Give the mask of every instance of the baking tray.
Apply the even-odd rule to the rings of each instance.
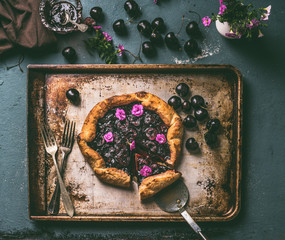
[[[185,221],[179,214],[172,214],[161,211],[152,199],[140,203],[137,186],[134,182],[132,188],[127,190],[108,185],[99,181],[83,157],[76,142],[68,159],[64,179],[76,210],[76,215],[72,218],[67,216],[61,203],[59,215],[49,215],[47,211],[47,205],[54,189],[56,176],[51,157],[45,153],[39,130],[39,122],[44,119],[48,122],[54,132],[59,144],[62,135],[65,119],[76,121],[76,134],[80,133],[83,122],[92,107],[102,100],[111,96],[140,91],[146,91],[154,94],[166,101],[174,94],[177,83],[184,82],[190,86],[192,96],[197,94],[204,97],[210,117],[220,119],[223,127],[219,134],[219,146],[213,149],[209,148],[205,143],[203,136],[206,131],[205,123],[199,123],[197,130],[185,131],[184,138],[193,137],[201,144],[201,152],[197,154],[191,154],[185,149],[184,143],[180,161],[176,169],[182,172],[183,178],[190,191],[190,200],[187,207],[190,213],[196,221],[228,221],[234,218],[240,210],[241,196],[241,175],[242,115],[242,76],[238,69],[230,65],[28,65],[28,166],[29,188],[29,217],[34,220],[105,221]],[[81,101],[79,105],[73,105],[66,99],[65,92],[71,88],[76,88],[80,93]],[[185,114],[178,112],[184,119]]]

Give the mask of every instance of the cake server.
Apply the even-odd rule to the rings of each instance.
[[[184,218],[196,233],[200,235],[202,239],[206,240],[209,239],[205,237],[202,233],[202,231],[200,227],[195,222],[186,210],[185,207],[187,203],[189,200],[189,193],[188,189],[182,180],[179,180],[174,183],[159,193],[155,196],[155,201],[158,205],[163,211],[171,213],[179,211]]]

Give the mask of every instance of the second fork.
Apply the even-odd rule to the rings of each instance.
[[[74,140],[75,126],[75,122],[67,120],[65,123],[64,130],[62,138],[62,144],[60,148],[62,155],[62,159],[61,164],[59,168],[61,175],[63,176],[64,171],[68,154],[70,153],[73,145]],[[58,180],[57,179],[55,189],[49,204],[48,207],[48,211],[52,214],[56,214],[59,212],[60,200],[60,189]]]

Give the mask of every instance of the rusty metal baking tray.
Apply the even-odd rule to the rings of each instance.
[[[171,95],[175,95],[175,88],[178,83],[185,82],[190,86],[192,96],[197,94],[204,97],[210,117],[221,119],[222,129],[219,134],[219,146],[213,149],[209,148],[206,144],[203,136],[206,131],[205,123],[199,123],[197,129],[190,131],[185,131],[184,138],[193,137],[200,143],[201,152],[197,154],[191,154],[183,147],[180,162],[176,168],[182,172],[184,180],[189,189],[191,198],[188,205],[188,210],[196,221],[227,221],[232,219],[239,213],[241,200],[241,175],[242,115],[242,76],[238,69],[230,65],[28,65],[28,165],[29,187],[29,214],[31,219],[36,220],[96,221],[184,221],[179,213],[175,214],[165,213],[159,209],[152,199],[142,203],[139,199],[137,187],[134,182],[132,189],[126,190],[107,185],[99,181],[83,157],[76,142],[68,159],[64,179],[77,213],[73,218],[68,218],[61,203],[59,215],[49,215],[47,211],[47,204],[51,197],[55,184],[56,173],[51,158],[45,153],[44,148],[39,132],[39,123],[43,118],[49,123],[59,143],[61,138],[65,119],[76,121],[76,134],[80,132],[84,120],[93,106],[103,99],[119,94],[146,91],[154,94],[167,101]],[[66,99],[65,92],[71,88],[76,88],[80,93],[81,101],[79,105],[73,105]],[[178,112],[184,119],[185,114]]]

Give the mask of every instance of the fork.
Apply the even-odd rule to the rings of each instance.
[[[68,215],[71,217],[74,215],[74,208],[72,202],[66,189],[59,170],[55,156],[58,149],[56,141],[54,136],[51,130],[47,124],[42,124],[40,127],[43,140],[45,146],[46,152],[52,156],[53,160],[56,170],[57,176],[59,183],[62,195],[62,201],[65,209]]]
[[[62,155],[62,160],[61,164],[59,168],[61,175],[63,175],[66,162],[68,154],[70,153],[73,145],[74,140],[75,126],[75,122],[67,120],[65,123],[64,130],[62,138],[62,145],[60,148]],[[59,210],[60,200],[60,190],[59,181],[56,181],[56,186],[49,204],[48,206],[48,210],[52,215],[57,214]]]

